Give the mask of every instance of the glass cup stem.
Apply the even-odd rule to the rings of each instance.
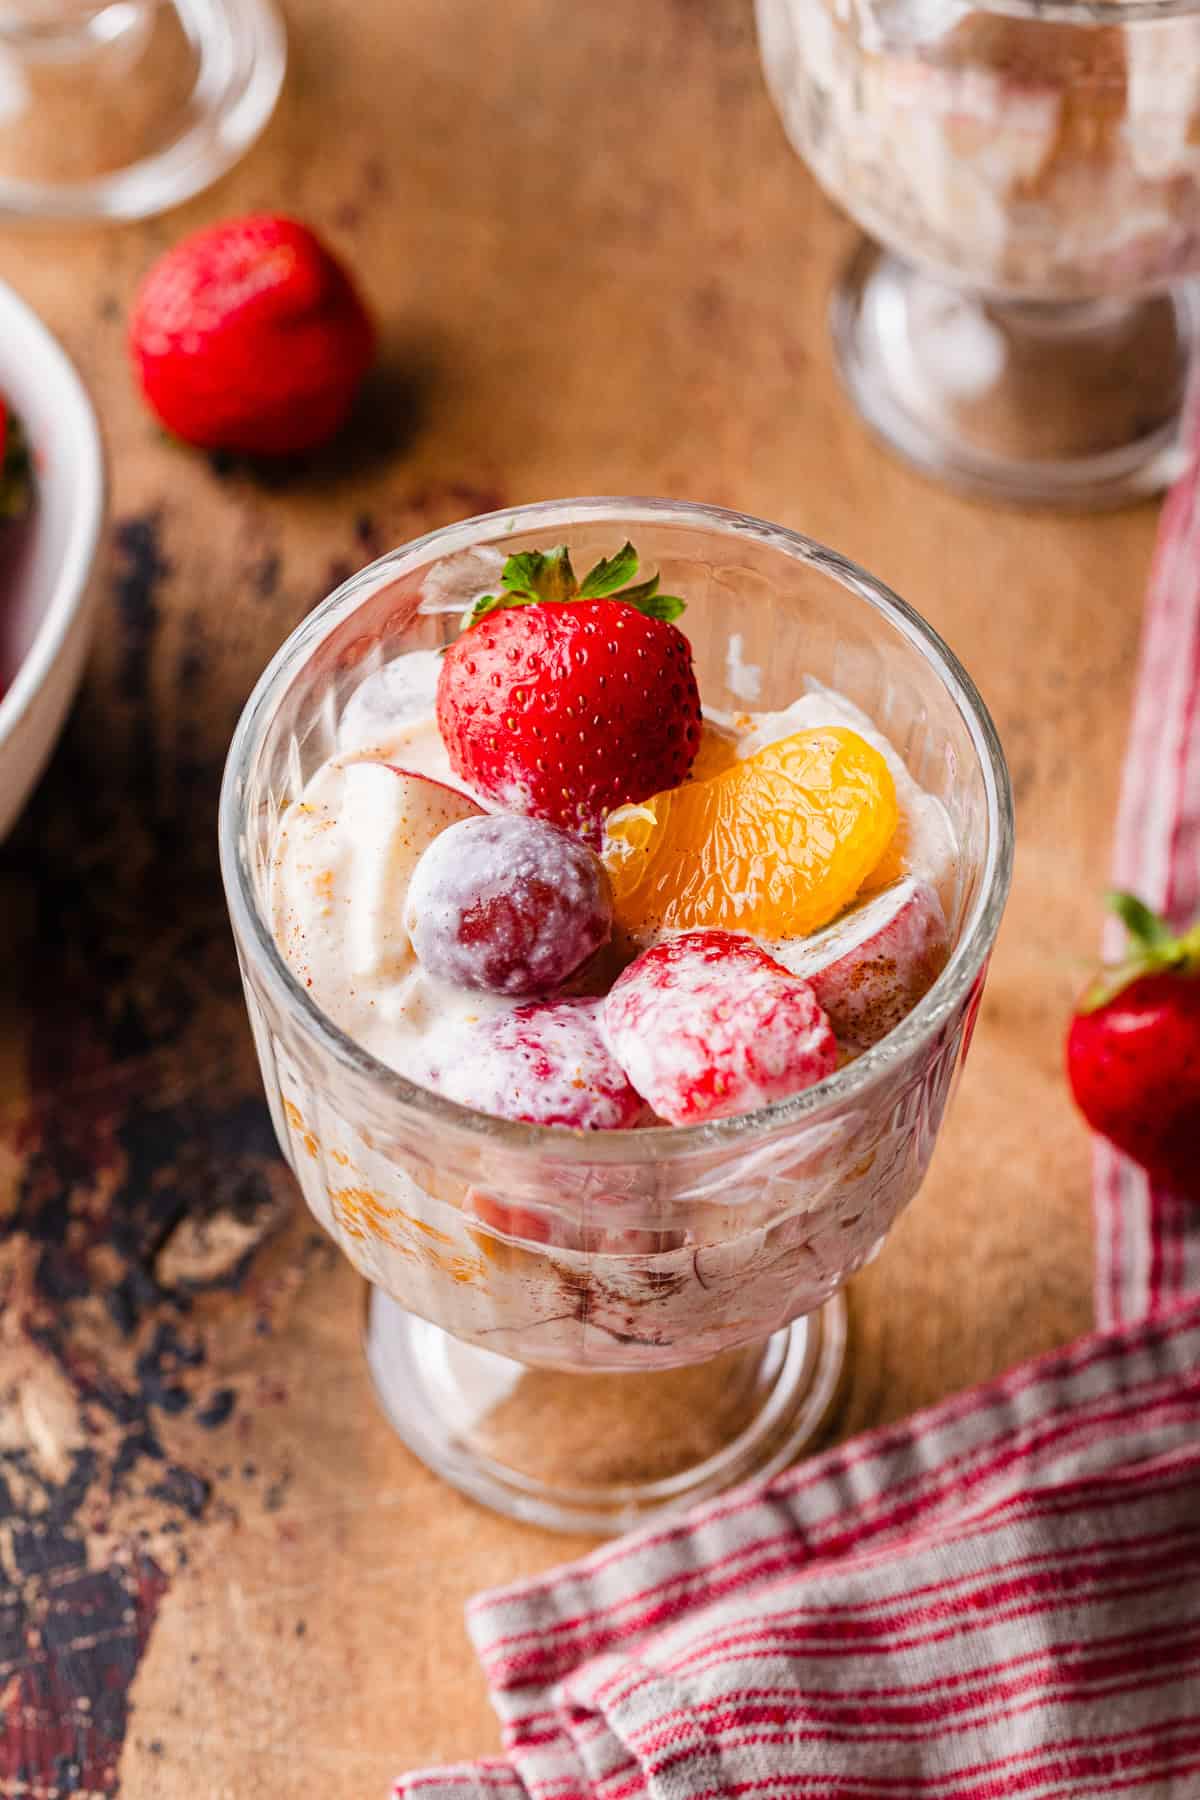
[[[1006,501],[1096,507],[1119,504],[1157,491],[1175,478],[1186,456],[1180,437],[1183,405],[1200,326],[1197,292],[1189,283],[1161,293],[1056,302],[993,298],[942,282],[915,266],[868,243],[855,256],[832,300],[832,326],[840,373],[861,414],[888,445],[922,470],[984,497]]]
[[[548,1528],[615,1535],[654,1515],[680,1510],[751,1476],[764,1477],[785,1466],[826,1427],[837,1397],[846,1348],[846,1305],[840,1293],[818,1311],[759,1341],[688,1366],[641,1372],[593,1372],[533,1367],[459,1339],[408,1312],[378,1288],[369,1289],[365,1333],[367,1361],[380,1403],[394,1428],[416,1454],[453,1485],[493,1508]]]

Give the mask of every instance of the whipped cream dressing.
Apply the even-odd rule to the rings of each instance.
[[[459,988],[430,976],[417,961],[403,923],[409,881],[422,850],[444,826],[492,806],[469,794],[452,770],[435,719],[438,654],[421,651],[397,658],[365,679],[347,705],[339,726],[337,750],[317,769],[281,819],[273,854],[269,902],[274,936],[295,974],[334,1023],[381,1061],[423,1086],[445,1088],[445,1071],[468,1044],[479,1021],[521,1003],[512,999]],[[857,707],[840,695],[815,683],[786,709],[771,713],[707,714],[736,738],[739,758],[799,731],[830,725],[848,726],[880,750],[893,774],[901,818],[898,844],[910,873],[934,884],[951,914],[956,868],[952,827],[941,803],[920,787],[891,743]],[[404,780],[405,770],[442,785],[436,791]]]

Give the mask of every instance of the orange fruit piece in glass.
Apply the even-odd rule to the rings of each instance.
[[[772,744],[719,773],[615,810],[606,820],[603,856],[613,884],[616,919],[630,931],[711,927],[746,931],[770,939],[803,935],[819,929],[843,909],[883,857],[896,830],[898,814],[893,780],[883,756],[852,730],[830,727],[804,731]]]
[[[892,840],[880,861],[863,882],[859,897],[872,895],[902,879],[910,872],[910,865],[906,850],[906,820],[901,817]]]

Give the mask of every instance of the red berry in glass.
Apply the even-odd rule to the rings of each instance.
[[[585,844],[544,821],[521,816],[496,815],[466,819],[442,832],[419,859],[408,892],[406,923],[417,956],[428,973],[462,987],[516,997],[553,994],[610,937],[612,912],[608,877],[598,858]]]

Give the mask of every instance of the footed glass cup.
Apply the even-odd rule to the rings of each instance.
[[[215,181],[251,144],[269,119],[280,91],[286,62],[285,34],[273,0],[0,0],[0,220],[117,220],[149,216],[181,202]]]
[[[994,500],[1102,507],[1143,497],[1170,483],[1188,461],[1181,416],[1200,325],[1200,9],[1195,0],[755,0],[766,79],[788,136],[828,193],[869,235],[834,292],[831,327],[841,375],[860,413],[890,447],[930,475]]]
[[[821,1426],[836,1392],[846,1340],[842,1283],[873,1256],[923,1178],[973,1021],[1009,882],[1012,840],[1009,782],[995,731],[970,680],[943,643],[906,604],[845,559],[787,530],[712,507],[637,499],[582,499],[529,507],[455,524],[381,558],[340,587],[285,642],[250,698],[231,747],[220,806],[221,859],[251,1021],[278,1138],[311,1210],[370,1283],[365,1347],[381,1402],[400,1435],[434,1470],[487,1505],[545,1525],[610,1533],[786,1464]],[[710,708],[784,708],[813,675],[864,707],[950,814],[960,853],[947,907],[955,946],[943,975],[895,1033],[818,1087],[751,1114],[691,1127],[585,1133],[506,1122],[454,1104],[381,1065],[319,1012],[275,947],[266,899],[278,818],[335,744],[339,717],[361,681],[393,657],[453,640],[463,606],[494,585],[503,554],[566,541],[579,568],[628,539],[670,592],[682,594],[703,697]]]

